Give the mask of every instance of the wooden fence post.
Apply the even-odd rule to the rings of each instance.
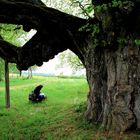
[[[5,59],[5,98],[6,104],[6,108],[10,108],[10,96],[9,83],[9,70],[8,63]]]

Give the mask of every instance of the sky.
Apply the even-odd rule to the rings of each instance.
[[[60,60],[59,61],[58,57],[54,57],[56,58],[49,60],[51,61],[46,62],[45,61],[41,67],[37,67],[37,69],[33,72],[39,73],[51,75],[56,75],[56,76],[60,75],[69,76],[74,76],[85,75],[85,70],[82,70],[74,72],[72,71],[74,70],[66,65],[63,66],[65,67],[60,67],[58,68],[57,66]]]

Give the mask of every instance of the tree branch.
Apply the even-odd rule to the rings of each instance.
[[[71,30],[72,31],[79,29],[80,27],[86,23],[86,20],[70,15],[67,14],[51,8],[49,8],[45,6],[41,6],[33,5],[28,3],[15,1],[16,2],[10,2],[6,0],[2,1],[0,1],[0,22],[5,23],[10,23],[17,24],[28,25],[38,30],[42,28],[43,31],[45,26],[45,28],[49,28],[53,26],[55,26],[62,30],[66,29],[67,28]]]
[[[14,63],[16,63],[18,58],[18,56],[17,52],[18,48],[15,46],[5,41],[1,38],[0,39],[0,57],[1,57],[9,62]]]
[[[28,29],[34,28],[37,29],[37,34],[22,47],[17,49],[12,45],[13,46],[5,44],[1,45],[0,56],[1,56],[5,59],[6,59],[10,62],[12,62],[17,63],[18,69],[22,70],[23,69],[28,69],[28,67],[33,65],[35,64],[39,66],[42,65],[43,61],[47,61],[52,58],[60,52],[61,52],[69,48],[77,54],[80,55],[80,52],[77,50],[80,48],[81,40],[85,37],[81,38],[86,33],[80,32],[77,30],[82,26],[86,24],[87,20],[76,17],[45,6],[39,5],[39,6],[28,3],[17,1],[12,0],[12,1],[3,0],[1,1],[0,2],[0,22],[5,23],[21,24]],[[14,53],[9,53],[11,48],[11,52],[14,51],[12,52]],[[0,42],[0,44],[2,43],[4,42]],[[8,51],[9,46],[10,48],[9,50]],[[82,55],[81,58],[82,60]]]

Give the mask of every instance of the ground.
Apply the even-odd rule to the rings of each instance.
[[[18,78],[14,76],[10,76],[11,106],[10,110],[5,108],[4,86],[4,82],[0,82],[0,140],[26,140],[24,139],[31,140],[90,140],[115,140],[115,138],[119,138],[120,140],[130,140],[127,138],[131,137],[131,140],[136,140],[135,134],[126,134],[116,135],[112,139],[112,133],[104,132],[100,127],[100,129],[95,125],[88,122],[84,119],[84,113],[86,105],[88,87],[86,79],[80,78],[53,77],[33,77],[33,79],[27,79],[26,77]],[[47,95],[48,99],[40,103],[35,104],[28,101],[28,94],[35,86],[43,83],[44,87],[41,91]],[[140,135],[137,135],[138,139]]]

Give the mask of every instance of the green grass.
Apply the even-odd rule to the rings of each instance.
[[[4,82],[0,82],[0,140],[139,140],[140,136],[139,131],[137,134],[133,133],[123,134],[117,135],[119,134],[114,134],[101,130],[96,126],[87,122],[84,118],[84,112],[86,108],[86,103],[88,90],[88,86],[86,80],[81,78],[77,78],[71,77],[72,78],[64,77],[33,77],[33,79],[28,79],[24,77],[22,78],[18,78],[14,77],[10,77],[10,84],[11,106],[10,110],[5,108],[5,93]],[[35,86],[39,85],[40,83],[44,86],[41,91],[47,95],[48,99],[40,103],[32,103],[28,101],[28,94],[33,90]]]
[[[5,109],[5,95],[4,82],[0,82],[0,140],[90,140],[94,134],[93,132],[94,126],[86,122],[83,115],[85,108],[88,90],[88,86],[86,80],[81,78],[80,79],[76,78],[71,78],[49,77],[35,77],[32,79],[20,78],[11,77],[10,80],[11,109]],[[38,85],[41,84],[44,86],[41,91],[47,95],[48,99],[40,103],[30,103],[28,100],[28,95],[33,88]]]

